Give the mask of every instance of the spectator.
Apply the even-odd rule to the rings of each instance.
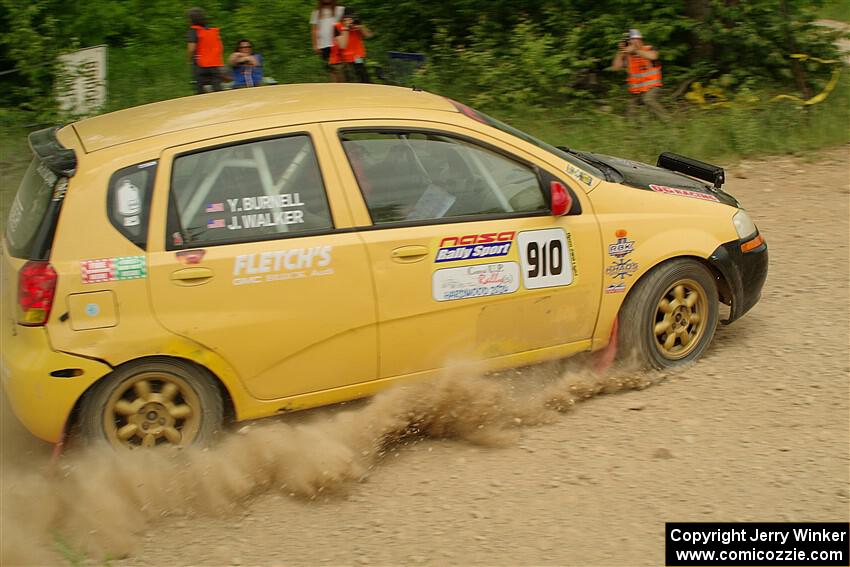
[[[240,39],[237,44],[236,51],[229,56],[228,62],[233,70],[233,81],[232,88],[253,87],[262,85],[263,78],[262,55],[253,52],[253,45],[251,41],[247,39]]]
[[[208,27],[206,15],[201,8],[195,7],[189,9],[187,15],[191,26],[187,34],[187,48],[193,72],[193,76],[198,94],[204,93],[207,85],[211,87],[213,91],[222,91],[223,48],[218,27]]]
[[[366,66],[366,51],[364,40],[373,37],[373,32],[363,24],[350,7],[345,9],[340,30],[340,35],[336,38],[341,50],[341,58],[345,68],[348,79],[356,82],[371,83]]]
[[[628,75],[627,80],[629,92],[637,96],[638,100],[647,107],[659,118],[664,121],[668,120],[667,114],[661,106],[657,98],[662,82],[661,66],[658,60],[658,52],[650,45],[644,44],[641,32],[636,29],[630,29],[620,42],[611,67],[614,70],[626,69]]]
[[[342,18],[345,8],[336,4],[336,0],[318,0],[317,9],[312,12],[310,20],[313,51],[321,56],[330,74],[332,80],[339,81],[337,70],[332,67],[330,61],[331,52],[334,45],[335,25]]]

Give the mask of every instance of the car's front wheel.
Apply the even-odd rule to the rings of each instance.
[[[717,325],[719,309],[717,288],[714,277],[708,268],[695,259],[681,258],[668,261],[656,267],[641,279],[628,296],[620,312],[618,333],[620,358],[636,362],[641,366],[663,369],[687,363],[698,358],[711,342]]]
[[[139,447],[203,445],[209,443],[220,429],[223,421],[223,405],[221,396],[211,376],[185,361],[163,358],[158,358],[126,364],[98,383],[82,401],[79,425],[83,437],[90,442],[105,440],[115,447],[135,448]]]

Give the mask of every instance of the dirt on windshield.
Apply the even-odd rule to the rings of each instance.
[[[850,506],[850,386],[850,297],[847,286],[850,252],[850,146],[811,155],[745,162],[729,167],[727,188],[748,209],[769,242],[770,271],[761,302],[739,322],[718,328],[713,345],[699,363],[672,373],[613,372],[598,378],[575,360],[484,377],[452,371],[435,383],[394,389],[367,401],[238,427],[212,450],[169,454],[136,452],[119,457],[109,450],[67,455],[53,469],[48,465],[51,448],[25,433],[2,400],[0,561],[3,565],[82,563],[120,565],[417,565],[663,565],[665,521],[848,521]]]

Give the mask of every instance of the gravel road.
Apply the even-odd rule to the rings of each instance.
[[[478,416],[459,426],[432,430],[446,437],[397,443],[361,470],[346,465],[345,447],[357,447],[357,420],[339,421],[339,415],[384,411],[365,403],[293,418],[314,423],[315,431],[336,431],[338,444],[325,442],[285,424],[218,459],[207,454],[198,474],[139,460],[131,473],[102,458],[96,473],[80,474],[96,465],[65,465],[53,479],[35,471],[45,462],[47,449],[22,433],[8,415],[3,415],[4,562],[61,560],[53,538],[39,538],[40,517],[51,513],[44,494],[64,493],[66,512],[75,507],[110,524],[77,529],[95,563],[109,551],[129,554],[111,565],[662,565],[664,521],[846,521],[850,518],[850,299],[847,292],[850,258],[850,146],[808,156],[774,158],[730,166],[727,187],[750,212],[769,242],[771,266],[762,300],[749,314],[731,326],[719,328],[713,345],[699,363],[667,376],[649,374],[637,377],[642,389],[594,397],[561,414],[534,412],[522,403],[531,393],[558,387],[554,367],[540,367],[488,383],[517,426],[488,436],[492,423],[463,391],[451,391],[435,406],[461,422],[470,411]],[[285,462],[328,479],[324,484],[306,477],[288,478],[282,490],[281,473],[244,486],[232,478],[222,485],[211,480],[217,471],[226,477],[238,461],[271,459],[282,439],[297,439]],[[138,488],[138,477],[165,488],[166,500],[181,501],[180,486],[207,482],[222,497],[203,506],[157,504],[154,515]],[[187,476],[176,485],[165,474]]]

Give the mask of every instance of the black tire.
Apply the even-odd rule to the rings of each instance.
[[[79,425],[82,436],[87,442],[93,443],[105,441],[115,447],[131,448],[166,445],[179,446],[210,444],[220,430],[223,422],[223,401],[213,377],[206,372],[185,361],[160,357],[129,363],[120,367],[99,382],[86,395],[81,404]]]
[[[717,325],[719,310],[717,286],[712,272],[696,259],[680,258],[665,262],[654,268],[640,280],[628,295],[619,313],[618,330],[618,358],[647,368],[664,369],[686,364],[698,358],[711,342]]]

